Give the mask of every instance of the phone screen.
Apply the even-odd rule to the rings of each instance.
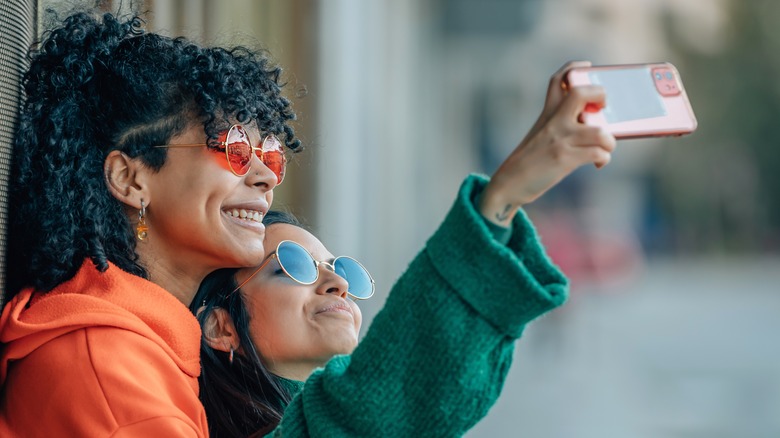
[[[609,123],[617,123],[634,120],[659,117],[667,115],[665,106],[653,80],[653,73],[649,67],[640,67],[636,68],[599,70],[590,71],[588,75],[592,84],[603,86],[607,96],[606,107],[602,110],[605,120]]]

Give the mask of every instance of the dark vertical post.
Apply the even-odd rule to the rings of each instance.
[[[0,4],[0,303],[4,301],[5,290],[6,236],[8,212],[8,185],[13,141],[17,126],[21,94],[21,79],[28,66],[27,52],[36,35],[36,13],[37,5],[35,0],[3,0]]]

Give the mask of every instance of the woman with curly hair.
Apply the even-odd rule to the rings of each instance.
[[[486,414],[500,393],[512,359],[515,343],[529,322],[565,301],[568,281],[548,259],[530,221],[520,207],[536,199],[579,166],[590,162],[602,167],[609,162],[616,140],[604,131],[576,121],[588,102],[604,105],[604,91],[597,87],[575,87],[564,93],[560,82],[568,69],[588,63],[570,63],[552,77],[544,109],[535,126],[490,179],[475,174],[466,178],[448,215],[391,290],[387,302],[358,346],[358,333],[363,319],[354,299],[366,299],[374,293],[373,279],[356,260],[332,255],[322,243],[288,216],[269,212],[266,218],[265,246],[269,254],[257,268],[221,269],[207,276],[191,304],[203,330],[201,393],[213,437],[259,436],[374,437],[450,437],[463,435]]]
[[[24,100],[11,168],[7,284],[7,301],[0,319],[0,387],[0,436],[207,436],[206,418],[198,394],[200,328],[187,307],[205,276],[217,268],[255,266],[264,258],[262,217],[271,205],[274,187],[283,180],[285,160],[281,139],[292,150],[300,148],[289,123],[295,116],[280,90],[280,70],[264,56],[243,48],[230,49],[202,47],[184,39],[142,32],[139,18],[124,20],[110,14],[75,13],[49,33],[31,54],[31,65],[23,80]]]

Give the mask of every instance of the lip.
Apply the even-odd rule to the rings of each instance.
[[[338,300],[328,304],[318,309],[314,314],[341,313],[345,313],[354,318],[354,312],[347,302],[342,300]]]

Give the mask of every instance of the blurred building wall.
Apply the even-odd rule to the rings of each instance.
[[[491,173],[530,128],[542,106],[548,77],[568,59],[589,59],[598,64],[670,60],[679,67],[699,116],[699,132],[684,139],[621,142],[610,166],[600,171],[585,167],[529,208],[551,253],[576,283],[571,303],[533,326],[520,344],[518,358],[499,404],[472,436],[513,436],[523,422],[527,436],[732,436],[729,431],[745,430],[751,436],[776,436],[780,428],[774,414],[780,404],[776,375],[780,354],[766,336],[779,328],[771,316],[776,306],[776,259],[763,258],[762,233],[773,230],[764,247],[777,252],[779,227],[769,219],[761,200],[780,199],[777,185],[758,173],[759,164],[771,169],[776,135],[772,123],[780,97],[771,77],[779,70],[773,51],[780,43],[775,24],[780,8],[775,1],[678,0],[404,0],[382,1],[348,0],[147,0],[150,28],[213,43],[262,44],[285,69],[289,95],[299,116],[297,132],[308,149],[295,157],[285,184],[276,191],[275,208],[288,208],[304,218],[333,252],[352,255],[364,262],[379,283],[377,298],[361,304],[366,328],[395,280],[447,212],[462,179],[470,172]],[[733,247],[743,248],[752,259],[734,259]],[[568,408],[563,422],[552,407]],[[653,250],[661,265],[645,254]],[[741,406],[756,393],[758,401]]]

